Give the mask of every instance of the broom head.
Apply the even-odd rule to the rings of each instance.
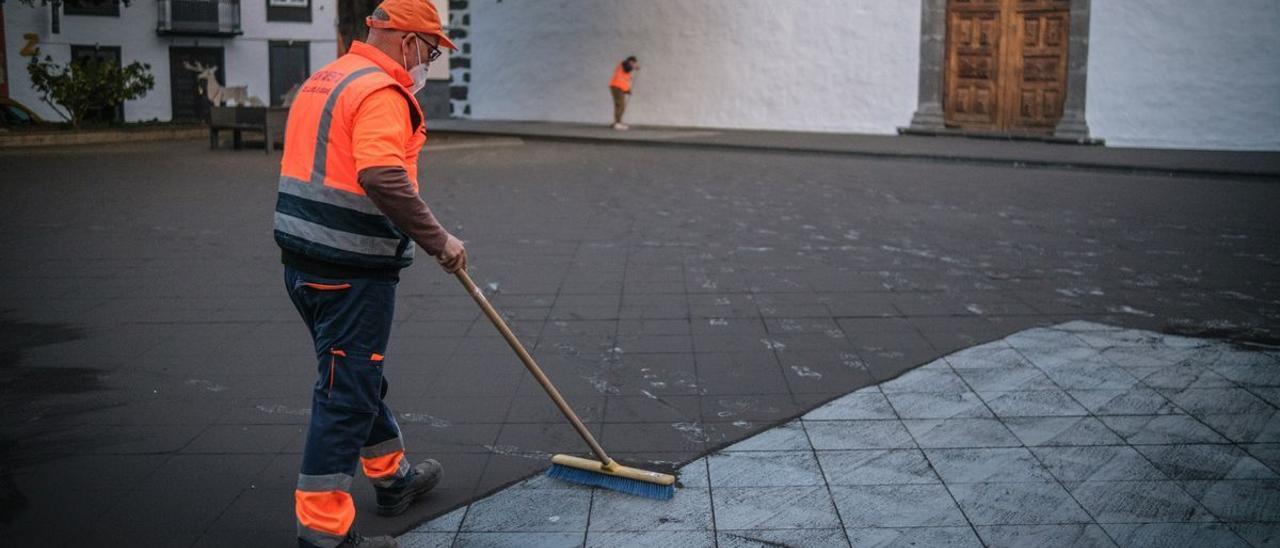
[[[560,454],[552,457],[553,464],[546,474],[552,478],[579,484],[593,486],[633,495],[659,500],[670,500],[674,495],[675,476],[623,466],[611,461],[608,465],[599,461]]]

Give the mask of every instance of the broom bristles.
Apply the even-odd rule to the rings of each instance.
[[[574,468],[557,464],[553,464],[546,474],[551,478],[578,484],[598,487],[627,494],[659,500],[670,500],[674,495],[674,485],[660,485],[642,481]]]

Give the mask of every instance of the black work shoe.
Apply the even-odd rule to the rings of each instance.
[[[350,531],[337,548],[399,548],[400,544],[396,538],[388,536],[369,537],[365,537]],[[299,546],[302,548],[313,548],[314,545],[299,538]]]
[[[442,474],[442,467],[437,461],[429,459],[412,467],[407,475],[388,488],[376,488],[377,498],[377,514],[384,516],[394,516],[403,513],[417,498],[426,493],[436,486]]]
[[[353,533],[349,533],[343,542],[337,548],[399,548],[400,544],[396,538],[389,536],[366,537]]]

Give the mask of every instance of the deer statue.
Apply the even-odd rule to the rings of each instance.
[[[188,70],[197,73],[197,80],[201,82],[204,88],[207,99],[215,106],[223,105],[224,103],[236,106],[248,106],[257,107],[264,106],[263,102],[257,97],[248,95],[247,86],[229,86],[225,87],[218,83],[215,72],[219,68],[215,65],[207,66],[200,63],[183,62],[183,67]]]

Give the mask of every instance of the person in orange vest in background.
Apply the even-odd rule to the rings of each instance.
[[[631,93],[633,73],[639,70],[639,64],[636,56],[629,56],[616,67],[609,85],[614,105],[614,122],[611,127],[616,130],[625,130],[629,128],[622,120],[627,101]]]
[[[375,488],[378,515],[397,515],[438,484],[443,470],[433,459],[410,466],[395,416],[384,400],[389,386],[384,375],[399,271],[413,262],[415,243],[450,272],[465,268],[467,256],[462,242],[442,227],[418,192],[418,157],[426,138],[423,115],[414,94],[426,84],[427,64],[441,55],[441,47],[456,49],[443,30],[438,13],[429,0],[384,0],[366,21],[370,29],[366,42],[354,41],[348,53],[311,75],[295,95],[288,118],[274,224],[274,237],[282,252],[286,290],[312,335],[319,371],[312,392],[312,413],[294,498],[299,546],[392,547],[399,545],[394,537],[365,538],[351,531],[356,512],[350,489],[358,463]]]

